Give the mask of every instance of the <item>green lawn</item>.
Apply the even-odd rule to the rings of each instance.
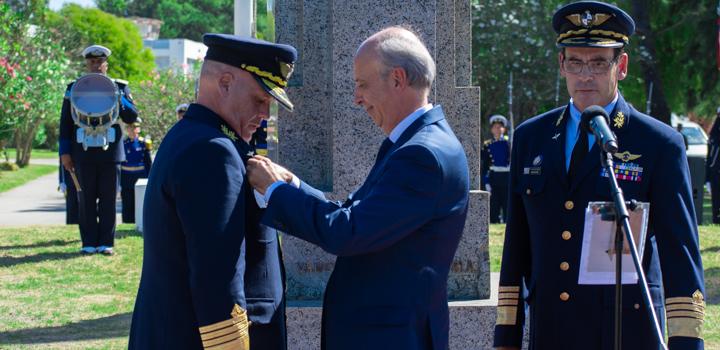
[[[58,151],[56,151],[45,149],[33,149],[31,153],[31,159],[53,159],[58,158]],[[16,148],[8,148],[7,151],[11,162],[14,162],[16,155]],[[0,161],[5,161],[4,156],[1,152],[0,155]]]
[[[4,171],[0,170],[0,192],[3,192],[18,186],[42,176],[58,170],[58,166],[50,165],[39,165],[31,164],[28,166],[15,171]]]
[[[110,257],[101,255],[83,256],[78,253],[80,244],[77,226],[34,227],[18,229],[0,229],[0,349],[126,349],[132,310],[139,281],[142,257],[142,238],[132,229],[133,225],[120,225],[117,232],[116,255]]]
[[[109,257],[100,255],[84,256],[77,253],[80,244],[77,226],[62,226],[15,228],[0,228],[0,349],[126,349],[132,310],[139,280],[142,258],[142,239],[131,225],[119,225],[116,242],[116,255]],[[706,349],[720,349],[720,225],[700,226],[701,247],[705,271],[707,301],[708,305],[705,327]],[[504,225],[490,225],[490,254],[492,271],[499,271]]]
[[[704,225],[699,227],[701,252],[704,267],[707,309],[704,329],[705,333],[705,349],[720,349],[720,225]],[[505,225],[498,224],[496,225],[490,225],[490,253],[491,271],[499,273],[500,267]],[[709,222],[707,218],[705,222]]]

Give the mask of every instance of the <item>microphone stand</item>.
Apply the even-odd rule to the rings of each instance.
[[[601,163],[607,174],[614,203],[615,220],[616,224],[615,245],[615,257],[616,261],[615,280],[615,336],[614,349],[621,350],[622,314],[622,265],[623,235],[617,233],[624,231],[625,239],[628,240],[630,250],[638,277],[638,284],[640,285],[643,299],[647,313],[651,316],[657,340],[664,350],[668,349],[664,339],[650,295],[645,275],[643,271],[630,225],[628,209],[622,191],[619,186],[615,177],[613,162],[611,153],[604,151],[604,145],[599,144],[601,151]],[[630,203],[633,210],[634,204]]]

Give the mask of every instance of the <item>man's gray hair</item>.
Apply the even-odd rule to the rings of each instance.
[[[436,74],[436,66],[434,61],[428,50],[416,34],[406,28],[400,27],[390,27],[382,31],[376,36],[377,44],[377,52],[384,66],[382,74],[384,76],[392,69],[397,67],[405,70],[410,86],[414,88],[419,88],[430,89]]]

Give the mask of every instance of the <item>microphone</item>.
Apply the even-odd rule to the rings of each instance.
[[[609,117],[606,111],[601,106],[593,105],[584,110],[581,116],[581,127],[586,131],[592,131],[599,145],[604,152],[614,153],[618,151],[618,146],[617,139],[609,127]]]

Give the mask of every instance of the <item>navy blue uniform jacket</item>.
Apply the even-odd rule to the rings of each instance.
[[[578,281],[583,235],[584,214],[589,201],[611,201],[608,180],[601,174],[599,146],[593,145],[572,182],[568,182],[565,166],[565,132],[569,111],[559,108],[528,120],[516,129],[512,154],[509,211],[500,276],[498,317],[495,332],[495,346],[520,346],[522,337],[526,300],[530,311],[530,344],[533,349],[613,349],[614,285],[579,285]],[[666,312],[670,349],[702,349],[701,333],[705,306],[703,272],[698,243],[698,236],[683,138],[677,131],[653,118],[636,111],[620,96],[610,119],[610,126],[619,140],[619,151],[613,155],[614,166],[623,173],[616,176],[626,198],[650,203],[648,232],[642,265],[646,275],[656,313],[662,319]],[[624,349],[658,349],[651,322],[647,316],[638,285],[623,285],[623,318],[622,345]],[[527,286],[528,293],[524,299],[521,292],[523,283]]]
[[[259,225],[261,215],[245,177],[244,157],[251,156],[252,151],[215,113],[200,105],[192,104],[183,118],[168,132],[159,149],[148,182],[144,204],[144,246],[143,269],[133,317],[129,345],[130,349],[203,349],[198,328],[229,320],[235,305],[247,310],[250,321],[250,343],[252,349],[285,349],[285,331],[283,301],[283,274],[276,230]],[[253,337],[254,329],[260,330],[259,336],[268,339]]]
[[[447,349],[449,323],[446,285],[449,270],[463,230],[468,204],[469,181],[467,160],[463,148],[446,122],[442,109],[438,106],[427,112],[412,124],[385,154],[380,156],[363,185],[343,203],[329,202],[308,187],[295,188],[289,185],[278,186],[272,194],[263,222],[319,246],[338,257],[324,293],[322,329],[322,349]]]

